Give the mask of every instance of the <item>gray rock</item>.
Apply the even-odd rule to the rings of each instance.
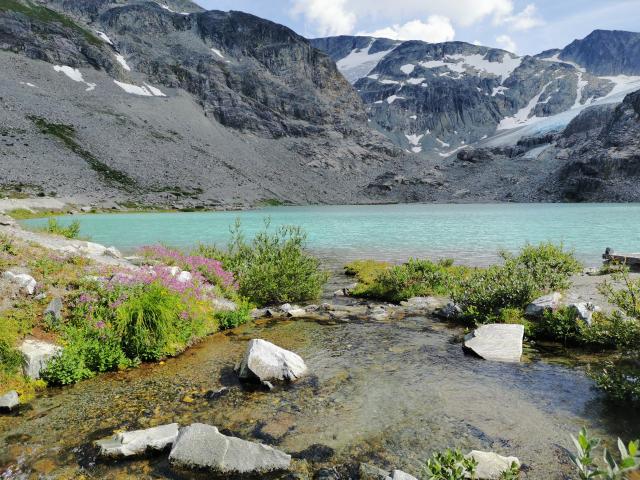
[[[417,478],[400,470],[394,470],[392,476],[392,480],[418,480]]]
[[[576,312],[580,320],[584,322],[589,326],[591,326],[593,314],[597,312],[601,311],[601,308],[589,302],[576,302],[568,305],[569,308],[573,308]]]
[[[238,307],[236,303],[230,300],[222,298],[216,298],[212,300],[212,304],[215,310],[220,311],[236,311]]]
[[[24,366],[23,368],[25,376],[34,379],[40,378],[40,372],[45,369],[48,363],[55,357],[62,352],[62,347],[49,343],[32,339],[26,339],[19,348],[24,358]]]
[[[238,370],[240,379],[247,379],[258,378],[261,382],[274,381],[283,381],[292,382],[307,374],[307,367],[301,357],[294,353],[279,347],[271,343],[261,339],[254,339],[249,342],[246,351]]]
[[[179,432],[179,424],[173,423],[143,430],[119,433],[111,437],[94,442],[100,448],[100,455],[104,457],[126,457],[142,455],[149,450],[161,451],[174,443],[178,436]]]
[[[261,474],[289,469],[292,456],[266,445],[251,442],[221,434],[216,427],[197,423],[181,429],[177,440],[174,444],[169,457],[171,464],[179,468],[202,469],[219,474]]]
[[[481,480],[499,480],[503,472],[507,471],[511,466],[514,463],[520,466],[520,462],[518,458],[514,457],[504,457],[492,452],[474,451],[469,452],[468,456],[474,458],[478,463],[476,470],[477,478]]]
[[[286,313],[286,316],[289,317],[296,318],[303,317],[308,313],[306,309],[304,308],[291,308],[293,309],[289,309]]]
[[[369,308],[367,314],[370,319],[377,321],[381,321],[386,320],[389,316],[388,310],[381,306],[376,306]]]
[[[251,316],[253,319],[257,319],[271,316],[271,314],[270,310],[265,308],[259,309],[256,308],[251,311]]]
[[[0,411],[11,411],[15,409],[15,408],[19,406],[19,397],[18,393],[14,390],[12,390],[5,394],[0,397]]]
[[[556,310],[560,306],[560,302],[562,298],[562,294],[555,292],[550,294],[540,297],[534,300],[526,307],[525,311],[525,315],[531,317],[538,318],[542,316],[545,311]]]
[[[56,322],[60,322],[62,319],[62,310],[63,306],[62,299],[58,297],[52,299],[47,307],[44,312],[44,316],[49,316],[55,320]]]
[[[122,258],[122,254],[120,252],[116,247],[112,246],[107,248],[103,251],[103,255],[108,256],[114,258],[118,258],[118,259]]]
[[[436,311],[435,315],[441,318],[448,320],[452,320],[458,317],[462,312],[462,310],[459,306],[452,302],[450,302],[442,308]]]
[[[473,332],[465,336],[464,344],[464,348],[471,351],[482,358],[487,360],[509,362],[519,362],[522,354],[522,345],[524,333],[524,326],[512,324],[487,324],[480,327]]]
[[[27,274],[16,274],[10,271],[5,271],[2,275],[3,278],[19,286],[23,291],[29,295],[33,295],[37,286],[36,280],[31,276]]]
[[[361,463],[359,467],[359,474],[361,480],[391,480],[391,474],[388,472],[375,466],[365,463]]]

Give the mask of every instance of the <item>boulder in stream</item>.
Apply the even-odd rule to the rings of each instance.
[[[291,352],[262,339],[254,339],[249,342],[246,352],[238,369],[239,378],[247,380],[258,378],[261,382],[278,381],[283,381],[292,382],[305,375],[307,371],[307,367],[303,359],[295,353]]]
[[[96,445],[100,450],[100,455],[104,457],[128,457],[141,455],[150,450],[161,451],[174,443],[178,436],[179,432],[179,424],[173,423],[143,430],[119,433],[111,437],[97,441]]]
[[[504,472],[509,470],[514,463],[520,468],[520,460],[516,457],[504,457],[492,452],[486,452],[473,450],[467,456],[474,458],[478,463],[476,470],[476,475],[479,480],[499,480]]]
[[[182,429],[171,451],[169,458],[172,465],[179,468],[205,470],[213,473],[226,475],[243,474],[263,474],[275,471],[289,470],[292,456],[266,445],[251,442],[221,434],[216,427],[204,424],[196,423]]]
[[[589,302],[576,302],[568,305],[569,308],[573,308],[576,312],[579,319],[583,321],[586,325],[591,326],[593,314],[596,312],[600,312],[601,308]]]
[[[10,412],[19,406],[19,397],[18,393],[14,390],[12,390],[5,394],[0,397],[0,412]]]
[[[562,295],[556,291],[547,295],[545,295],[534,300],[525,308],[525,315],[534,318],[541,318],[545,311],[554,310],[559,308]]]
[[[464,348],[487,360],[510,362],[519,362],[523,351],[522,345],[524,334],[524,326],[515,324],[489,324],[483,325],[466,336],[464,342]]]
[[[62,347],[50,343],[33,339],[26,339],[19,348],[25,360],[23,368],[25,376],[34,379],[40,378],[41,371],[45,369],[48,363],[62,351]]]

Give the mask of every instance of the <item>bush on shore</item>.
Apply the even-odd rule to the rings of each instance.
[[[80,222],[76,220],[72,222],[67,226],[63,226],[56,218],[51,217],[48,220],[47,226],[42,229],[46,232],[51,234],[64,236],[66,238],[71,239],[75,239],[79,238],[80,232]]]
[[[299,302],[317,299],[320,295],[323,287],[328,278],[328,274],[320,269],[320,261],[308,252],[306,246],[306,235],[301,228],[292,226],[283,226],[271,231],[269,222],[265,223],[265,228],[250,241],[246,240],[238,220],[232,230],[232,237],[226,251],[208,246],[200,246],[196,253],[208,258],[220,260],[226,269],[234,273],[238,286],[238,293],[256,305],[261,306]]]

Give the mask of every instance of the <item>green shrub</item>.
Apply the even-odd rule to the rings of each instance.
[[[610,314],[605,314],[598,312],[593,314],[591,326],[581,329],[581,337],[582,343],[593,348],[620,350],[626,352],[635,349],[637,353],[638,344],[640,346],[640,322],[624,316],[621,312],[617,311]]]
[[[544,312],[541,320],[536,324],[534,336],[554,341],[560,341],[565,345],[582,343],[582,321],[578,319],[578,314],[574,307],[563,307],[554,311],[548,310]]]
[[[640,365],[636,362],[630,362],[622,360],[615,362],[611,361],[607,362],[601,367],[593,369],[590,374],[596,383],[598,387],[606,393],[608,397],[615,401],[625,403],[640,403]]]
[[[461,282],[459,288],[454,290],[452,298],[463,309],[463,318],[471,323],[487,323],[495,320],[501,310],[507,308],[524,309],[528,303],[543,293],[569,287],[571,275],[581,270],[581,266],[571,253],[564,251],[562,247],[547,243],[543,243],[537,246],[527,245],[516,256],[502,252],[504,264],[476,270]]]
[[[465,457],[459,449],[448,449],[443,452],[435,452],[426,462],[425,474],[424,478],[427,480],[465,480],[469,478],[475,478],[475,473],[477,466],[477,461],[470,457]]]
[[[113,329],[121,340],[123,349],[129,358],[138,358],[144,361],[154,361],[176,353],[185,346],[193,334],[193,327],[190,322],[182,321],[181,315],[185,308],[179,296],[157,283],[135,287],[123,303],[116,308]]]
[[[17,350],[13,348],[13,346],[4,339],[0,337],[0,370],[5,373],[10,375],[18,372],[22,365],[22,361],[23,361],[21,353]]]
[[[128,359],[120,344],[120,339],[109,329],[106,328],[101,331],[95,331],[88,333],[85,339],[85,344],[83,352],[86,366],[93,372],[97,372],[102,373],[126,368],[134,364],[134,361]]]
[[[373,282],[358,289],[353,293],[359,296],[384,300],[397,303],[418,296],[441,295],[449,295],[456,287],[457,283],[466,270],[462,267],[453,266],[453,260],[444,260],[437,262],[426,260],[410,259],[407,263],[381,270],[375,278]]]
[[[512,264],[523,268],[528,271],[538,289],[542,291],[563,290],[570,287],[569,279],[572,275],[582,271],[583,265],[577,260],[572,252],[565,251],[562,245],[556,245],[549,242],[534,245],[526,244],[516,257],[503,251],[501,255],[505,261],[506,266]]]
[[[41,373],[41,378],[50,385],[59,385],[61,386],[73,384],[93,376],[93,372],[86,366],[83,350],[74,344],[68,344],[60,354],[49,362],[46,368]]]
[[[233,272],[239,285],[238,293],[259,306],[312,300],[318,298],[328,277],[321,269],[319,260],[308,253],[306,249],[306,235],[299,227],[289,226],[280,227],[271,233],[268,221],[264,230],[256,235],[250,243],[245,240],[238,220],[232,230],[232,237],[227,251],[221,254],[219,250],[212,248],[200,247],[198,254],[223,261],[224,268]]]
[[[66,227],[60,224],[56,218],[49,218],[47,225],[44,229],[47,233],[63,236],[69,239],[75,239],[79,237],[80,229],[80,222],[76,220],[72,222]]]
[[[252,306],[246,301],[239,301],[237,310],[229,311],[224,311],[216,312],[215,317],[218,322],[219,328],[223,330],[235,328],[248,322],[252,319],[251,314]]]
[[[587,429],[582,428],[577,438],[570,436],[573,442],[576,450],[576,454],[568,452],[572,462],[575,466],[580,479],[583,480],[622,480],[628,478],[626,474],[632,471],[637,471],[640,467],[640,450],[639,452],[640,440],[632,441],[626,446],[619,438],[617,444],[619,455],[619,459],[615,459],[612,453],[605,448],[602,453],[602,457],[604,461],[605,468],[601,468],[595,461],[595,452],[600,444],[600,440],[589,436]]]

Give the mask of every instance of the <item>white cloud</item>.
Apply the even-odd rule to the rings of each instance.
[[[503,34],[496,37],[496,41],[499,46],[505,50],[516,53],[515,52],[517,51],[517,47],[515,43],[511,37],[505,34]]]
[[[511,30],[521,31],[528,30],[534,27],[544,25],[545,22],[537,15],[537,10],[535,4],[528,4],[521,12],[513,15],[508,15],[504,17],[497,17],[497,23],[503,23],[507,24]]]
[[[347,9],[347,0],[295,0],[292,11],[294,15],[303,15],[307,21],[311,22],[314,26],[316,33],[321,36],[328,36],[346,34],[352,33],[355,27],[356,21],[356,13]]]
[[[420,19],[418,18],[447,17],[452,23],[464,26],[469,26],[488,17],[495,19],[505,19],[513,15],[513,0],[396,0],[392,2],[385,0],[289,0],[292,6],[291,13],[295,16],[302,16],[308,24],[308,28],[318,35],[327,35],[350,34],[355,30],[356,22],[364,23],[380,23],[380,19],[385,19],[389,23],[402,27],[413,22],[407,22],[407,18]],[[406,28],[417,28],[422,32],[424,28],[414,23]]]
[[[481,41],[477,40],[475,40],[474,39],[473,44],[477,46],[482,46],[482,45]]]
[[[397,24],[370,32],[359,32],[358,35],[388,38],[395,40],[422,40],[427,42],[436,43],[454,40],[455,31],[449,18],[439,15],[430,15],[425,23],[420,20],[411,20],[402,25]]]

